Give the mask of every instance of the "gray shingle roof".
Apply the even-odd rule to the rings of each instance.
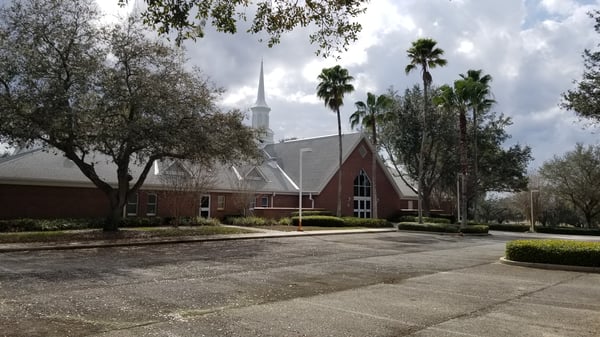
[[[299,157],[300,149],[305,148],[311,148],[313,152],[304,153],[303,158],[303,190],[310,192],[320,192],[335,173],[338,167],[338,135],[298,140],[281,143],[267,145],[264,150],[275,160],[294,182],[299,182]],[[342,155],[344,161],[347,158],[363,137],[360,133],[347,134],[342,136]]]
[[[216,182],[211,190],[234,191],[241,188],[264,193],[297,193],[299,178],[299,154],[301,148],[311,148],[313,152],[305,153],[303,157],[303,190],[307,192],[320,193],[338,169],[338,135],[291,141],[267,145],[264,149],[265,161],[259,165],[241,165],[234,168],[229,165],[220,165],[214,168]],[[40,185],[71,186],[83,186],[92,187],[93,185],[81,172],[77,166],[57,151],[49,151],[39,148],[21,151],[14,155],[0,159],[0,183],[11,184],[9,183]],[[108,157],[98,154],[93,157],[98,175],[106,181],[116,185],[116,169]],[[144,189],[160,189],[167,188],[160,176],[173,162],[167,161],[159,163],[150,171],[144,184]],[[342,141],[343,148],[342,155],[344,161],[348,157],[364,137],[361,133],[343,134]],[[390,175],[389,177],[395,181],[401,194],[407,197],[413,197],[415,193],[400,180]],[[136,181],[143,168],[137,165],[131,165],[130,173]],[[238,175],[246,179],[240,180]]]

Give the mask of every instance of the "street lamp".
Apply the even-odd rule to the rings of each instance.
[[[530,190],[530,200],[531,218],[531,223],[530,232],[535,232],[535,228],[534,223],[535,225],[534,218],[534,213],[533,194],[535,193],[539,193],[539,190],[535,189],[531,189],[533,190]]]
[[[312,148],[301,148],[299,152],[299,212],[298,227],[298,231],[303,231],[302,226],[302,187],[303,173],[302,175],[303,166],[302,161],[303,163],[303,153],[308,152],[312,152]]]

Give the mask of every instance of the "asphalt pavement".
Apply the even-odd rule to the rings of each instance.
[[[494,233],[490,236],[477,237],[399,232],[343,233],[338,235],[298,234],[294,237],[257,236],[233,239],[60,250],[6,251],[0,254],[0,336],[383,336],[600,336],[600,274],[519,267],[499,263],[506,241],[519,237],[541,237],[535,234],[512,234]]]

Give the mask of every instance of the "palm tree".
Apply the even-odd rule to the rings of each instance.
[[[331,68],[324,68],[318,77],[319,83],[317,87],[317,96],[323,100],[326,107],[327,107],[337,114],[338,129],[339,151],[338,185],[337,208],[336,213],[338,217],[341,215],[342,181],[342,135],[341,126],[340,107],[343,106],[343,102],[344,94],[354,91],[354,87],[350,83],[354,78],[348,74],[348,70],[338,65]]]
[[[444,85],[440,88],[440,95],[434,98],[434,103],[448,110],[457,112],[459,116],[459,147],[461,180],[460,205],[460,212],[462,216],[461,227],[467,226],[467,192],[466,179],[468,175],[467,137],[467,120],[466,115],[470,102],[470,94],[473,89],[475,82],[468,80],[462,79],[454,82],[454,86]]]
[[[426,117],[428,109],[428,90],[432,82],[432,77],[429,69],[439,66],[443,66],[447,64],[446,60],[441,58],[444,52],[442,49],[436,47],[437,42],[429,38],[422,38],[412,42],[412,46],[407,51],[410,62],[405,69],[406,75],[419,67],[421,68],[422,77],[424,89],[424,102],[422,118],[422,129],[421,146],[419,155],[418,184],[418,211],[419,223],[422,223],[422,206],[423,196],[422,192],[423,178],[423,167],[425,148],[427,138],[426,129]]]
[[[482,70],[468,70],[466,75],[464,74],[460,74],[461,79],[472,81],[474,84],[470,93],[469,94],[469,107],[471,108],[473,115],[473,156],[474,163],[472,176],[473,176],[473,203],[474,217],[475,221],[479,221],[478,210],[478,189],[479,185],[478,178],[478,119],[477,119],[480,114],[488,110],[495,102],[495,100],[489,98],[491,95],[489,82],[493,81],[491,75],[487,74],[482,76]]]
[[[351,128],[355,128],[357,126],[362,124],[366,128],[371,128],[373,146],[375,150],[372,154],[372,204],[373,208],[372,215],[373,218],[378,218],[378,210],[377,189],[376,178],[377,140],[377,122],[381,121],[388,112],[392,102],[388,96],[384,94],[377,96],[369,92],[368,91],[366,103],[362,101],[357,101],[355,105],[357,109],[350,117]]]

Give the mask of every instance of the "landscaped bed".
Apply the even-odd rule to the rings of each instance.
[[[591,267],[600,267],[600,242],[592,242],[552,239],[544,240],[519,240],[511,241],[506,244],[505,259],[513,261],[549,264]]]
[[[402,222],[398,223],[398,230],[404,230],[423,231],[428,232],[451,233],[478,234],[488,234],[488,225],[469,225],[461,229],[459,225],[447,223],[430,223],[426,222],[422,223],[414,222]]]
[[[0,243],[57,242],[74,242],[104,240],[132,240],[154,238],[217,235],[253,233],[256,232],[250,229],[236,228],[224,226],[195,226],[193,227],[146,227],[122,229],[116,232],[105,232],[99,229],[81,230],[57,231],[14,232],[10,233],[0,233]]]

